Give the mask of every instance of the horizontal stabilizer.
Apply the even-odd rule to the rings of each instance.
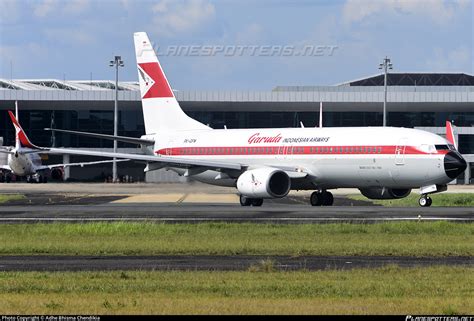
[[[44,130],[56,132],[59,132],[71,134],[84,136],[104,139],[109,140],[114,140],[129,143],[143,145],[154,145],[154,140],[137,138],[131,137],[122,136],[118,136],[103,134],[75,131],[61,129],[45,128],[44,129]]]

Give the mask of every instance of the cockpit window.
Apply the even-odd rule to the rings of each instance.
[[[436,150],[440,151],[438,150],[456,150],[454,145],[450,144],[446,145],[435,145],[436,149]]]

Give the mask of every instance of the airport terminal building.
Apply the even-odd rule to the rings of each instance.
[[[360,126],[381,126],[384,95],[384,75],[382,74],[330,86],[279,86],[270,91],[210,91],[176,90],[175,94],[183,110],[190,116],[213,128],[243,128],[298,127],[302,124],[306,127],[315,127],[319,121],[320,102],[323,103],[323,127]],[[43,130],[47,127],[109,134],[113,134],[113,118],[115,90],[115,81],[64,81],[53,79],[9,80],[0,78],[0,134],[5,145],[14,145],[14,129],[5,110],[14,110],[16,100],[20,110],[20,123],[35,144],[43,146],[68,147],[112,151],[112,141],[61,134]],[[444,135],[446,119],[453,121],[459,150],[470,164],[466,172],[457,179],[457,183],[466,184],[474,183],[472,176],[474,165],[474,76],[462,73],[392,73],[388,75],[387,118],[388,126],[417,128]],[[145,133],[138,82],[120,82],[118,88],[119,110],[119,135],[139,137]],[[180,179],[173,172],[162,170],[144,173],[145,164],[129,162],[118,164],[119,174],[132,176],[135,181],[175,181]],[[69,168],[66,172],[67,178],[74,180],[89,180],[102,181],[112,173],[112,166],[107,164],[81,168]],[[45,163],[86,161],[94,158],[74,156],[51,156]],[[119,151],[139,152],[137,146],[119,143]]]

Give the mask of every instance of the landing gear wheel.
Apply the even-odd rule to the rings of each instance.
[[[257,207],[258,207],[262,206],[263,202],[263,199],[257,198],[255,199],[251,199],[251,205]]]
[[[334,201],[334,198],[332,193],[326,191],[326,192],[323,193],[323,206],[332,206]]]
[[[240,195],[240,198],[239,198],[241,206],[250,206],[252,202],[252,200],[251,199],[246,197],[242,195]]]
[[[431,206],[432,204],[432,200],[429,196],[428,199],[428,205],[426,206]]]
[[[319,192],[314,192],[311,194],[310,201],[311,205],[314,206],[322,206],[323,204],[323,194]]]
[[[432,202],[432,199],[428,196],[424,195],[420,197],[419,201],[419,205],[422,207],[427,207],[431,206]]]

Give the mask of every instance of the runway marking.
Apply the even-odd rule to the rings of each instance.
[[[123,204],[124,203],[175,203],[179,201],[183,197],[183,193],[169,193],[167,194],[142,194],[129,196],[118,200],[110,202],[113,203],[119,203]]]
[[[235,194],[217,194],[197,193],[190,193],[192,194],[187,194],[187,197],[182,201],[185,203],[225,203],[223,204],[231,203],[238,204],[239,200],[238,196]]]
[[[230,204],[238,204],[239,200],[237,194],[220,194],[198,193],[168,193],[166,194],[149,194],[133,195],[117,200],[110,202],[115,204],[138,203],[144,204],[145,203],[191,203],[207,203]]]

